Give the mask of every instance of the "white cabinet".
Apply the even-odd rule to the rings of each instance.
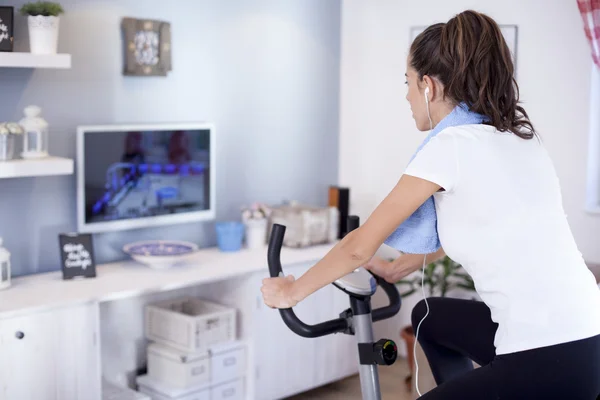
[[[284,323],[278,311],[265,306],[258,291],[257,309],[254,315],[252,339],[254,344],[255,380],[254,394],[257,400],[270,400],[279,399],[320,386],[345,377],[357,372],[355,337],[341,333],[318,338],[304,338],[292,332]],[[349,308],[349,297],[331,284],[313,294],[298,304],[294,310],[299,319],[308,324],[314,324],[339,317],[339,313]],[[284,268],[285,274],[300,277],[311,265]]]
[[[237,336],[246,346],[244,352],[222,358],[222,365],[234,373],[223,371],[230,379],[222,379],[218,390],[212,393],[213,398],[256,400],[270,400],[279,399],[314,388],[357,372],[355,337],[341,334],[311,339],[298,336],[284,324],[279,312],[264,305],[260,288],[263,279],[267,276],[266,249],[246,250],[235,253],[223,253],[214,248],[199,251],[199,266],[192,265],[167,271],[157,271],[128,262],[99,266],[99,278],[80,282],[62,281],[60,271],[15,279],[15,288],[0,292],[0,400],[101,400],[101,374],[109,381],[134,388],[136,377],[147,364],[143,306],[150,301],[174,298],[183,293],[237,308]],[[349,306],[348,296],[329,285],[303,301],[294,310],[302,321],[313,324],[334,318]],[[281,249],[285,272],[300,277],[329,250],[330,246],[317,246],[307,249]]]
[[[88,303],[0,320],[0,400],[77,400],[82,399],[99,400],[101,395],[100,362],[98,332],[98,303]]]

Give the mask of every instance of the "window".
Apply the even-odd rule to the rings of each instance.
[[[591,75],[591,80],[589,122],[589,132],[587,164],[586,211],[600,214],[600,68],[593,64]]]
[[[592,62],[589,119],[589,135],[587,164],[586,211],[594,213],[600,213],[600,2],[593,0],[577,0],[577,4],[582,18],[584,32],[590,46],[593,63]]]

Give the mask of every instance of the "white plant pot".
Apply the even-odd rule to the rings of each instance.
[[[30,52],[34,54],[56,54],[57,52],[59,25],[60,18],[56,16],[28,16],[28,24],[30,47]]]
[[[262,247],[266,246],[267,219],[250,219],[245,222],[246,230],[246,247],[250,249],[262,248]]]

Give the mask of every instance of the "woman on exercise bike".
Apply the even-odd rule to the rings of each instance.
[[[362,265],[389,281],[395,282],[445,254],[461,264],[470,273],[483,302],[445,298],[432,298],[417,304],[412,313],[412,321],[438,386],[420,398],[427,400],[546,399],[593,400],[600,394],[600,292],[576,245],[563,210],[559,182],[551,161],[526,112],[520,105],[511,56],[498,25],[488,16],[468,10],[443,23],[430,26],[415,39],[409,51],[406,75],[407,97],[418,130],[432,130],[425,143],[410,162],[396,185],[362,226],[346,235],[325,257],[296,281],[293,277],[264,279],[262,290],[265,303],[274,308],[292,307],[314,292]],[[406,243],[424,240],[425,254],[409,254],[405,251],[392,263],[374,256],[377,250],[395,234],[404,235]],[[431,247],[431,237],[419,238],[419,231],[410,227],[431,218],[424,206],[430,201],[434,202],[437,245]],[[474,369],[471,360],[482,367]]]

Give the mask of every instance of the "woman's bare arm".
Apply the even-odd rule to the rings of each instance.
[[[430,197],[440,189],[439,185],[426,180],[407,175],[403,175],[395,187],[374,211],[364,224],[348,234],[322,259],[292,284],[291,296],[297,303],[323,287],[346,275],[355,269],[366,264],[372,257],[389,235],[422,204]]]

